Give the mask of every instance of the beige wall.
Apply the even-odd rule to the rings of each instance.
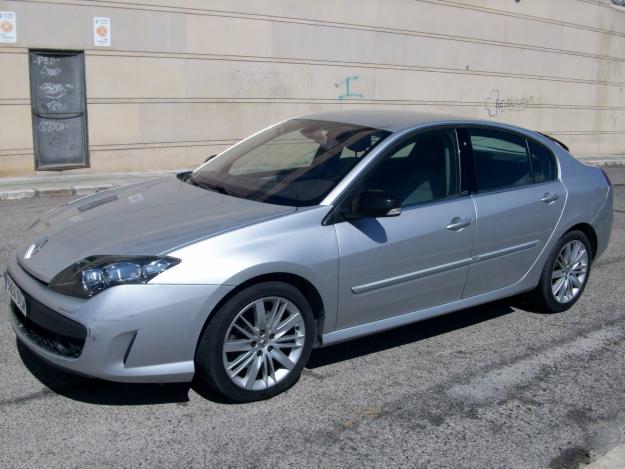
[[[504,121],[551,133],[569,143],[574,153],[581,155],[623,155],[625,146],[625,9],[611,6],[610,0],[389,0],[150,0],[126,1],[35,0],[27,1],[0,1],[0,10],[17,12],[18,43],[0,45],[0,176],[34,174],[27,54],[29,48],[85,50],[91,171],[156,170],[192,166],[255,130],[281,119],[327,109],[355,108],[423,110]],[[111,17],[112,44],[110,48],[93,47],[91,18],[95,16]],[[350,90],[363,98],[338,99],[346,90],[340,81],[354,75]],[[515,104],[510,108],[497,108],[496,97]]]

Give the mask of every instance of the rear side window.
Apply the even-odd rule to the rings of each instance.
[[[534,179],[536,183],[548,182],[556,179],[557,173],[556,163],[553,155],[550,150],[543,146],[534,142],[528,140],[528,143],[534,175]]]
[[[531,166],[525,139],[516,135],[489,129],[469,129],[470,139],[474,157],[478,192],[484,192],[522,186],[533,182]]]

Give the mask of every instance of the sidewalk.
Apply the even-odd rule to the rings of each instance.
[[[621,155],[617,156],[602,156],[598,157],[594,156],[581,156],[575,157],[579,160],[587,164],[590,164],[598,166],[625,166],[625,155]],[[1,187],[1,181],[0,184]]]
[[[621,469],[625,468],[625,443],[613,449],[603,456],[598,459],[594,462],[586,466],[585,465],[585,469]]]
[[[75,174],[58,174],[29,177],[0,178],[0,200],[10,200],[46,197],[84,195],[116,187],[177,173],[184,170],[139,172]]]
[[[61,174],[41,175],[30,177],[0,178],[0,200],[11,200],[44,197],[65,196],[84,195],[145,180],[176,173],[184,170],[140,172],[73,174]],[[615,157],[580,157],[579,159],[585,163],[602,166],[625,166],[625,156],[617,156]]]

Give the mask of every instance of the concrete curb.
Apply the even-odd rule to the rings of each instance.
[[[14,178],[0,178],[0,201],[7,200],[16,200],[36,198],[82,196],[109,189],[177,173],[185,169],[171,171],[160,171],[136,173],[103,173],[91,174],[45,175],[32,177]]]
[[[39,189],[0,190],[0,201],[7,200],[16,200],[49,197],[65,197],[77,195],[78,196],[87,195],[116,187],[120,187],[123,184],[117,185],[110,184],[108,185],[84,185],[72,187],[49,188]]]
[[[625,166],[625,157],[619,158],[610,159],[590,158],[579,158],[579,160],[585,163],[597,166],[616,167]]]
[[[623,444],[613,449],[606,454],[587,466],[583,466],[587,469],[621,469],[625,468],[625,444]]]

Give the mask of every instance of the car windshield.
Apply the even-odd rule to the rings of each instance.
[[[203,188],[246,199],[274,204],[294,206],[308,206],[318,204],[372,148],[389,135],[388,131],[343,123],[305,119],[292,119],[265,130],[219,155],[196,170],[188,177],[188,182]]]

